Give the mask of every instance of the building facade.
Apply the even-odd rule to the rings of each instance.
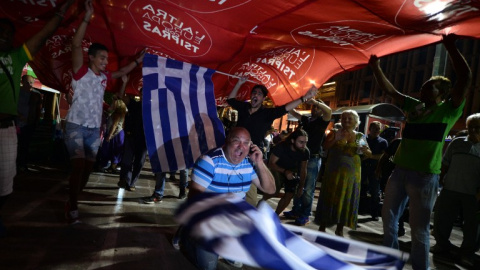
[[[440,44],[436,45],[432,45],[380,58],[381,65],[384,72],[388,78],[397,89],[403,93],[417,98],[419,97],[421,85],[433,75],[442,75],[451,79],[454,84],[456,80],[456,75],[453,70],[443,45]],[[379,87],[374,78],[372,71],[369,66],[355,71],[348,72],[335,76],[320,90],[320,97],[333,109],[341,107],[346,107],[382,103],[392,103],[392,101]],[[468,91],[466,105],[462,116],[454,127],[451,132],[453,134],[465,128],[465,123],[466,117],[474,113],[480,112],[480,40],[458,40],[457,45],[467,61],[472,71],[473,77],[472,85]]]

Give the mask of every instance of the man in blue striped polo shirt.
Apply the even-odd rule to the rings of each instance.
[[[260,149],[257,145],[252,144],[249,132],[244,127],[235,127],[228,133],[224,147],[211,150],[197,160],[193,168],[192,176],[192,180],[190,184],[188,196],[189,198],[203,192],[226,193],[231,192],[242,198],[244,198],[252,183],[265,193],[271,194],[275,193],[275,181],[271,173],[263,161],[263,155]],[[199,269],[217,269],[218,255],[205,250],[201,246],[197,245],[193,239],[183,239],[182,244],[191,260]]]
[[[263,161],[263,156],[259,147],[251,143],[249,132],[244,128],[240,127],[236,127],[227,135],[225,146],[211,150],[197,160],[193,169],[192,182],[190,188],[190,194],[194,195],[200,192],[207,192],[224,193],[231,192],[236,194],[242,198],[245,198],[245,194],[249,189],[251,182],[259,188],[265,193],[275,193],[275,185],[273,177]]]

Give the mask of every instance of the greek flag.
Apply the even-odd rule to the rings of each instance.
[[[194,238],[204,247],[224,258],[260,268],[289,270],[294,269],[305,270],[310,269],[341,270],[352,269],[388,269],[393,270],[402,269],[408,258],[408,254],[390,248],[374,245],[330,235],[291,225],[282,224],[270,206],[263,201],[257,210],[243,200],[230,193],[223,194],[203,193],[192,198],[178,209],[176,215],[177,221],[184,226],[182,233]]]
[[[210,149],[222,146],[225,138],[223,126],[217,115],[213,84],[211,78],[215,71],[210,69],[154,55],[146,54],[143,61],[143,120],[147,147],[153,172],[168,172],[191,168],[198,157]]]

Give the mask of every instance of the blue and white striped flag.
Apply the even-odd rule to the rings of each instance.
[[[224,143],[225,137],[223,126],[217,115],[213,84],[211,78],[214,70],[154,55],[146,54],[143,61],[143,117],[145,134],[149,156],[153,172],[168,172],[191,168],[198,157],[210,149],[218,147]]]
[[[307,270],[312,269],[338,270],[355,269],[384,269],[395,270],[402,269],[408,257],[406,253],[386,247],[369,244],[291,225],[282,224],[270,206],[263,201],[257,209],[251,206],[243,200],[230,193],[223,194],[203,193],[192,198],[184,204],[177,210],[176,217],[177,221],[183,225],[182,234],[196,239],[202,246],[224,258],[260,268],[288,270],[295,269]]]

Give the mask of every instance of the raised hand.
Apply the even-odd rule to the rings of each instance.
[[[369,60],[368,65],[373,68],[377,67],[379,63],[379,58],[375,55],[371,55],[371,56]]]
[[[146,52],[145,48],[144,50],[141,51],[136,59],[137,62],[139,63],[143,62],[144,57]]]
[[[94,11],[92,0],[86,0],[85,3],[85,20],[89,21],[92,15],[93,15]]]

